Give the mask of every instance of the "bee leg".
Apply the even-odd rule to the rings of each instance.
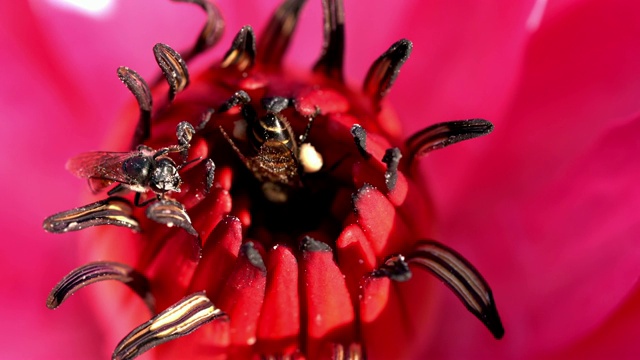
[[[114,187],[115,188],[110,189],[107,193],[108,196],[112,196],[115,194],[125,191],[129,190],[128,188],[121,183],[120,183]]]
[[[145,199],[145,200],[141,202],[142,194],[143,193],[137,192],[136,193],[134,199],[134,205],[137,207],[142,207],[156,200],[156,197],[153,197],[149,199]]]
[[[248,160],[240,151],[237,147],[234,142],[231,138],[221,126],[219,128],[222,134],[229,143],[240,159],[248,168],[250,164]]]
[[[320,108],[317,105],[315,113],[308,118],[308,122],[304,132],[299,138],[298,146],[299,144],[305,143],[309,135],[313,122],[315,119],[321,112]]]

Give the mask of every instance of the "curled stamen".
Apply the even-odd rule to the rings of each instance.
[[[353,343],[348,346],[345,350],[345,346],[341,344],[333,344],[332,349],[332,355],[331,360],[360,360],[364,359],[363,351],[362,346],[358,343]]]
[[[491,289],[485,280],[475,268],[464,258],[458,253],[442,244],[429,240],[419,241],[412,253],[406,257],[409,264],[415,264],[427,269],[443,281],[455,293],[468,309],[472,313],[489,329],[495,338],[499,339],[503,337],[504,331],[493,297]]]
[[[148,85],[144,79],[135,71],[127,67],[122,66],[118,68],[117,73],[119,78],[127,87],[136,98],[140,111],[139,119],[134,134],[131,148],[133,149],[140,144],[150,138],[151,131],[152,96]]]
[[[336,80],[343,81],[343,76],[342,71],[343,67],[344,49],[344,9],[342,0],[322,0],[323,7],[324,25],[324,40],[322,54],[320,58],[314,66],[313,71],[317,73],[323,73],[328,77]]]
[[[387,277],[395,281],[403,282],[409,280],[412,276],[410,268],[403,255],[394,255],[389,257],[388,257],[382,265],[372,273],[372,276],[379,277]]]
[[[192,3],[201,7],[207,13],[207,20],[195,44],[188,54],[184,56],[185,62],[197,55],[214,46],[220,39],[224,31],[225,24],[220,11],[216,5],[207,0],[172,0],[178,2]]]
[[[177,93],[183,91],[188,86],[190,81],[187,66],[181,56],[173,49],[165,44],[159,43],[154,46],[153,50],[156,60],[164,75],[170,87],[169,94],[169,100],[172,101]]]
[[[276,67],[280,65],[289,45],[291,37],[295,30],[297,23],[299,12],[307,0],[285,0],[279,7],[272,16],[258,44],[258,60],[265,65]]]
[[[489,134],[493,131],[493,124],[487,120],[479,119],[471,119],[469,120],[464,120],[439,123],[426,128],[414,134],[406,140],[406,146],[409,152],[411,161],[416,158],[423,156],[429,152],[435,150],[463,141]]]
[[[65,276],[54,288],[51,292],[47,300],[47,308],[54,309],[61,305],[67,298],[78,290],[94,283],[107,280],[116,280],[125,284],[141,297],[149,309],[152,314],[155,314],[155,299],[150,290],[149,282],[145,276],[129,266],[121,263],[103,261],[105,262],[95,262],[87,264],[75,269]]]
[[[256,45],[254,32],[251,26],[244,26],[235,37],[231,47],[225,55],[221,64],[222,69],[223,68],[233,67],[242,72],[252,68],[255,62],[256,52]]]
[[[372,64],[366,76],[363,86],[363,92],[373,100],[377,104],[387,94],[397,77],[403,64],[409,57],[413,46],[411,42],[405,39],[402,39],[394,44]]]
[[[386,186],[389,191],[393,191],[396,185],[398,176],[398,168],[399,162],[402,157],[401,151],[397,148],[391,148],[386,150],[385,154],[382,160],[387,166],[387,169],[384,174]]]
[[[132,359],[156,346],[166,342],[189,334],[208,322],[218,319],[228,321],[227,315],[213,304],[206,296],[204,292],[199,292],[186,297],[145,323],[141,325],[128,334],[117,346],[111,359],[126,360]]]
[[[146,214],[149,219],[168,226],[169,227],[177,226],[185,230],[190,234],[194,236],[198,236],[198,232],[193,227],[191,221],[182,204],[176,201],[163,199],[151,204],[146,210]]]
[[[64,233],[70,231],[75,231],[94,226],[109,225],[113,225],[130,228],[138,233],[140,230],[139,223],[132,215],[132,206],[130,202],[123,198],[114,196],[77,208],[55,214],[45,219],[43,223],[44,230],[53,233]]]

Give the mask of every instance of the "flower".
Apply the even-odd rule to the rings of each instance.
[[[637,106],[636,47],[629,43],[637,32],[635,21],[623,21],[636,12],[632,4],[579,1],[543,6],[522,2],[510,16],[497,16],[491,21],[485,20],[498,12],[483,5],[443,8],[428,4],[429,14],[413,11],[417,27],[401,22],[407,33],[400,33],[416,42],[416,49],[390,96],[410,131],[432,122],[478,115],[491,119],[498,127],[492,137],[501,140],[483,149],[483,142],[455,147],[424,160],[440,215],[440,239],[465,252],[492,283],[509,332],[504,342],[484,341],[465,320],[464,314],[443,315],[447,321],[436,321],[439,332],[429,351],[432,355],[531,356],[553,353],[592,332],[588,342],[579,343],[576,349],[589,354],[605,354],[615,348],[623,356],[633,350],[632,328],[616,316],[596,330],[611,313],[623,312],[632,320],[638,314],[631,305],[618,307],[637,279],[633,219],[619,214],[633,213],[635,175],[624,160],[633,140],[619,135],[632,133]],[[40,98],[39,107],[15,103],[3,105],[3,109],[16,109],[14,118],[30,118],[24,113],[45,109],[64,120],[74,119],[65,107],[83,115],[76,118],[107,118],[112,106],[99,107],[105,100],[123,92],[98,88],[91,94],[101,101],[82,109],[76,95],[44,106],[47,96],[33,96],[33,92],[48,89],[51,83],[70,86],[69,80],[55,82],[48,77],[72,72],[48,71],[38,78],[38,87],[14,87],[29,90],[22,98]],[[38,194],[37,221],[54,211],[78,205],[66,195],[67,175],[41,160],[36,168],[53,175],[50,185],[64,194],[53,203],[45,199],[56,194],[45,188]],[[607,154],[623,160],[608,167],[607,176],[618,181],[606,201],[593,205],[599,190],[596,170],[607,163],[603,149],[616,149],[620,152]],[[13,148],[19,153],[32,153],[34,146],[62,152],[58,164],[75,153],[79,143],[64,145],[30,141]],[[58,255],[52,268],[59,273],[41,287],[50,287],[57,277],[77,264]],[[556,207],[540,200],[530,203],[539,194],[553,195],[554,202],[567,204],[567,210],[549,214]],[[547,132],[530,131],[557,118],[567,118],[566,125]],[[611,210],[609,221],[589,221],[603,204]],[[78,131],[96,132],[96,126],[112,127],[101,121],[74,125]],[[78,306],[34,319],[56,319],[59,324]],[[51,141],[62,127],[38,123]],[[421,102],[403,92],[403,79],[421,78],[406,88],[408,94],[420,93]],[[97,62],[75,63],[75,79]],[[28,59],[37,65],[39,58],[18,51],[9,61]],[[581,126],[581,136],[568,137],[578,120],[591,126]],[[25,234],[27,226],[17,224],[15,234],[34,239],[39,236]],[[68,18],[69,14],[39,20],[50,25]],[[47,249],[63,247],[67,241],[49,239]],[[18,293],[25,299],[43,298],[29,295],[31,287],[21,287]],[[81,345],[99,337],[87,334],[84,341],[74,341],[74,352]],[[474,182],[456,172],[479,173]],[[24,198],[9,197],[11,204],[27,204]],[[564,230],[581,228],[584,223],[593,224],[582,233]],[[51,334],[39,337],[53,346],[56,342]],[[68,89],[43,94],[81,94]],[[379,37],[361,37],[363,47]],[[6,165],[18,169],[22,163],[6,160]],[[11,261],[15,268],[31,273],[19,262]],[[533,241],[521,241],[520,236],[531,232]],[[522,142],[533,132],[532,147]],[[578,214],[570,207],[577,202],[583,211]],[[456,311],[455,306],[441,306],[441,311]],[[349,70],[347,74],[362,75],[364,70]],[[419,57],[420,51],[433,53],[432,57]],[[386,10],[380,18],[387,20],[392,12]],[[43,51],[42,46],[32,46],[30,52]],[[48,26],[48,34],[56,33],[56,26]],[[619,127],[618,133],[607,134],[613,126]],[[30,214],[29,210],[16,209],[18,214]],[[38,130],[29,130],[31,137],[38,136]],[[125,47],[131,57],[140,55]],[[454,33],[456,40],[442,40]],[[555,219],[554,226],[547,226],[548,219]],[[29,308],[31,314],[39,312],[35,306]],[[487,193],[478,195],[477,188],[483,188]],[[137,68],[124,57],[119,60]],[[567,275],[558,282],[557,273]],[[564,191],[581,184],[574,192]],[[395,38],[379,42],[390,44]],[[80,295],[72,301],[82,303]],[[418,57],[429,60],[415,63]],[[78,328],[65,326],[67,332]],[[96,76],[110,73],[95,71]],[[615,266],[592,266],[601,263]],[[4,253],[21,253],[16,249]],[[486,34],[486,41],[477,41]],[[563,169],[572,169],[563,176]],[[506,168],[511,177],[505,178]]]

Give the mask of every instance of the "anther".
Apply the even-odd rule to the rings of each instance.
[[[385,179],[385,184],[389,192],[394,190],[397,182],[398,174],[398,168],[399,162],[402,157],[401,151],[397,148],[390,148],[385,151],[385,154],[382,160],[387,166],[387,170],[386,170],[384,175]]]
[[[206,296],[204,292],[198,292],[184,298],[147,322],[141,325],[129,333],[116,347],[112,356],[113,360],[129,360],[136,357],[158,345],[189,334],[196,330],[205,324],[215,320],[229,321],[228,316],[220,309],[215,306]]]
[[[94,283],[107,280],[115,280],[123,283],[133,290],[145,303],[150,310],[151,314],[155,314],[155,298],[151,292],[148,279],[143,275],[129,266],[121,263],[104,261],[89,263],[75,269],[65,276],[54,288],[51,292],[47,300],[47,308],[54,309],[61,305],[67,298],[78,290]]]
[[[366,76],[363,86],[363,92],[378,106],[381,99],[385,97],[394,83],[399,73],[402,66],[409,57],[413,46],[411,42],[405,39],[402,39],[394,44],[372,64]]]
[[[486,135],[492,132],[494,127],[492,123],[486,120],[480,119],[472,119],[468,120],[463,120],[439,123],[428,127],[416,133],[407,139],[405,144],[409,153],[410,162],[417,158],[421,157],[434,150],[440,149],[459,142]]]
[[[108,225],[112,225],[130,228],[134,231],[140,232],[139,222],[132,215],[132,206],[130,202],[123,198],[114,196],[83,206],[55,214],[45,219],[43,223],[44,230],[53,233],[64,233],[70,231],[76,231],[95,226]]]
[[[187,66],[181,56],[173,49],[165,44],[159,43],[154,46],[153,50],[156,60],[164,75],[170,87],[169,92],[169,101],[173,101],[176,94],[184,90],[188,86],[190,81]]]
[[[464,258],[454,250],[444,245],[431,240],[424,240],[418,242],[413,252],[406,257],[407,263],[418,265],[428,270],[443,281],[456,295],[470,312],[478,318],[488,328],[495,338],[499,339],[503,337],[504,331],[493,297],[492,292],[486,281],[476,269]]]
[[[279,67],[286,52],[296,27],[299,14],[306,0],[285,0],[278,8],[272,16],[258,43],[258,61],[267,66],[275,67]]]
[[[220,11],[215,4],[207,0],[172,0],[178,2],[192,3],[198,5],[206,12],[207,20],[192,49],[184,56],[184,60],[187,61],[215,45],[221,38],[225,28],[225,24]]]
[[[166,199],[162,199],[155,202],[146,208],[146,215],[148,218],[161,224],[167,225],[169,227],[177,226],[183,229],[193,236],[198,236],[198,232],[193,227],[191,221],[182,204],[176,201]]]
[[[344,36],[344,8],[342,0],[322,0],[323,9],[324,39],[322,54],[312,70],[316,73],[322,73],[328,77],[339,81],[343,80]]]
[[[133,137],[131,148],[134,149],[145,141],[150,138],[151,131],[152,96],[148,85],[144,79],[135,71],[127,67],[122,66],[118,68],[117,73],[119,78],[127,87],[136,98],[140,111],[139,119]]]
[[[251,69],[255,63],[256,51],[256,47],[255,36],[252,27],[247,25],[242,28],[237,34],[233,41],[231,48],[227,52],[222,60],[221,67],[226,68],[232,67],[241,72]]]

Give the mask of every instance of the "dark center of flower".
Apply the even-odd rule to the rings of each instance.
[[[154,317],[131,332],[117,345],[113,358],[130,359],[158,345],[202,329],[188,337],[190,346],[163,346],[163,356],[225,355],[234,358],[352,358],[401,356],[411,348],[403,343],[421,341],[415,322],[425,321],[426,306],[413,298],[426,288],[411,274],[414,269],[426,269],[445,282],[477,318],[499,339],[504,333],[489,286],[476,269],[454,250],[427,238],[431,212],[420,187],[410,172],[414,161],[430,151],[489,133],[493,127],[487,120],[475,119],[435,124],[400,142],[397,121],[384,99],[413,47],[407,39],[396,42],[372,64],[360,92],[348,87],[343,80],[344,14],[341,0],[323,0],[325,39],[322,53],[311,74],[297,75],[280,66],[304,1],[288,0],[276,11],[257,45],[252,27],[242,27],[221,62],[191,77],[186,62],[217,42],[223,29],[218,8],[204,0],[193,1],[206,11],[209,18],[194,48],[183,56],[165,44],[156,44],[154,54],[167,82],[148,85],[135,71],[121,66],[117,74],[137,99],[140,112],[130,152],[87,152],[71,159],[66,167],[77,176],[87,178],[96,192],[112,185],[108,198],[46,218],[44,230],[58,233],[105,225],[128,227],[145,241],[132,266],[117,262],[92,262],[71,272],[53,290],[46,304],[53,309],[79,288],[101,280],[119,280],[144,299]],[[168,98],[154,108],[151,101],[168,88]],[[395,339],[389,347],[379,340],[391,331]]]

